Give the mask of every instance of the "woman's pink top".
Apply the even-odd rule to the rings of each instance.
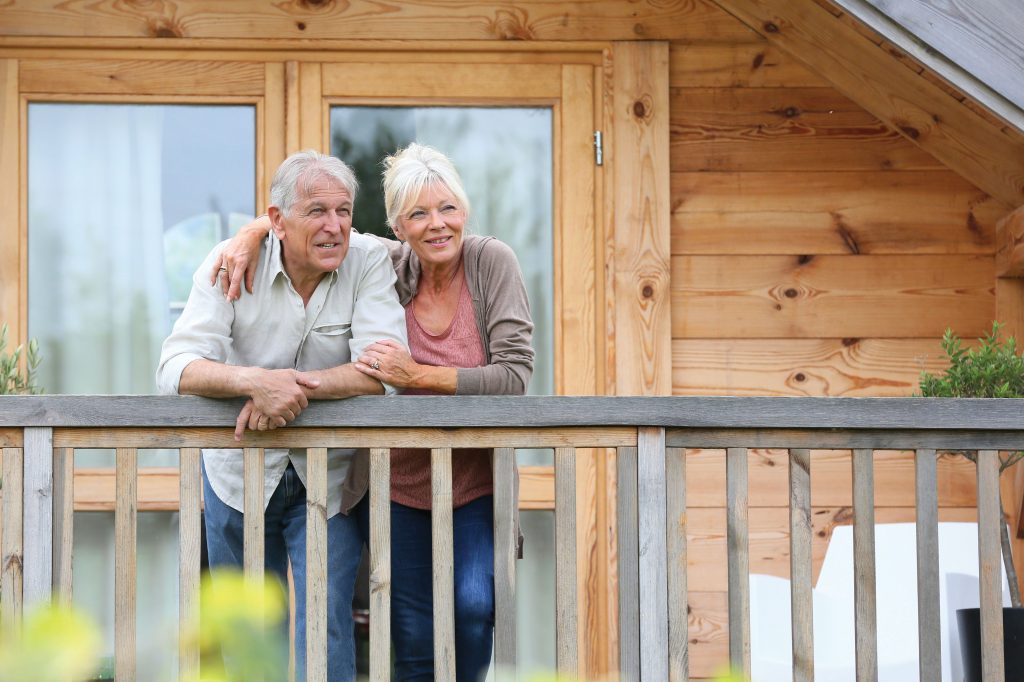
[[[439,335],[432,335],[420,326],[415,315],[415,298],[405,306],[408,338],[411,356],[417,363],[436,366],[468,368],[485,366],[486,362],[482,341],[476,323],[470,293],[463,274],[460,283],[461,290],[455,315],[449,327]],[[431,488],[430,449],[393,449],[391,459],[391,499],[395,502],[418,509],[431,509]],[[452,451],[452,485],[453,507],[457,508],[482,496],[492,494],[493,486],[490,449],[461,449]],[[404,395],[437,395],[431,390],[407,389]]]

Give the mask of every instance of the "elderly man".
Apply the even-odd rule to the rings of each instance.
[[[273,228],[261,250],[253,295],[230,302],[206,281],[206,275],[221,258],[219,245],[197,270],[187,305],[163,347],[156,381],[162,393],[248,398],[236,424],[236,439],[240,439],[246,427],[263,430],[279,427],[296,418],[310,400],[389,392],[393,389],[353,369],[351,362],[370,344],[385,337],[406,344],[404,314],[394,291],[395,275],[385,248],[372,239],[351,232],[353,203],[358,185],[350,168],[337,159],[308,150],[288,157],[272,180],[269,215]],[[306,459],[304,450],[266,450],[265,481],[265,568],[284,582],[289,559],[295,576],[296,652],[300,674],[305,668]],[[331,450],[328,465],[328,679],[349,681],[355,677],[351,601],[362,541],[355,514],[347,515],[357,504],[344,485],[353,451]],[[241,450],[206,450],[202,456],[208,550],[211,565],[243,565],[243,462]]]

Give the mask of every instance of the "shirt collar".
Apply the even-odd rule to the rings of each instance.
[[[281,255],[282,251],[282,246],[280,241],[272,229],[268,235],[268,245],[267,252],[268,256],[267,273],[271,285],[275,283],[279,277],[283,277],[285,281],[290,282],[290,278],[284,268]],[[328,284],[333,285],[338,277],[338,268],[328,274]],[[340,267],[344,267],[344,259]]]

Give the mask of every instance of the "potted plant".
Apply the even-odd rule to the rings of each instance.
[[[987,398],[1024,398],[1024,358],[1019,354],[1013,336],[1001,341],[999,335],[1001,325],[994,321],[991,331],[980,339],[977,348],[966,349],[959,338],[948,328],[944,334],[942,346],[949,360],[949,367],[941,374],[922,373],[919,384],[920,394],[925,397]],[[1003,609],[1004,631],[1004,648],[1006,679],[1024,679],[1024,617],[1017,573],[1013,563],[1010,535],[1000,493],[1001,541],[1002,558],[1007,576],[1012,607]],[[959,609],[957,616],[965,678],[965,682],[981,682],[980,657],[980,609]],[[1000,474],[1021,460],[1024,452],[1000,452]],[[965,451],[960,453],[977,464],[977,452]]]

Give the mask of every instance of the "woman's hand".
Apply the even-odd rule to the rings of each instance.
[[[240,298],[242,281],[244,277],[246,290],[251,294],[253,290],[253,284],[260,247],[270,228],[270,219],[266,216],[260,216],[240,230],[236,236],[225,246],[221,253],[221,259],[215,263],[210,273],[210,282],[212,286],[220,286],[228,301],[232,301]]]
[[[357,370],[382,382],[400,388],[418,387],[418,383],[424,373],[424,366],[420,365],[413,360],[409,352],[402,344],[390,339],[385,339],[374,343],[367,347],[354,365]]]

